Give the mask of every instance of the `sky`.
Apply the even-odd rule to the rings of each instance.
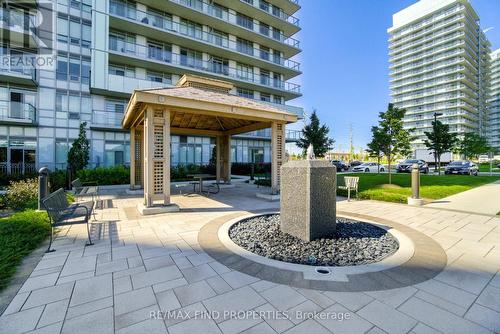
[[[370,128],[377,123],[378,113],[385,110],[390,99],[388,68],[387,28],[392,27],[392,14],[397,12],[416,2],[416,0],[300,0],[301,10],[294,15],[300,19],[301,31],[293,37],[300,40],[302,52],[294,58],[301,63],[302,75],[291,80],[301,85],[302,97],[290,101],[289,104],[302,106],[308,116],[315,108],[322,123],[326,123],[330,129],[330,136],[335,138],[334,151],[349,151],[349,130],[351,123],[353,130],[353,141],[356,152],[365,147],[371,136]],[[469,0],[480,16],[482,29],[494,27],[486,33],[492,45],[492,50],[500,48],[500,0]],[[300,122],[289,127],[299,129],[305,124]]]

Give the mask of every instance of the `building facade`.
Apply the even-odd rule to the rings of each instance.
[[[490,103],[489,126],[489,134],[490,144],[492,147],[495,154],[500,154],[500,49],[498,49],[491,53],[491,98]]]
[[[398,107],[405,108],[407,112],[404,120],[405,128],[414,129],[413,134],[416,138],[413,143],[414,149],[425,149],[424,141],[426,131],[431,131],[435,112],[442,123],[449,124],[451,131],[460,135],[469,132],[475,132],[487,136],[489,81],[489,62],[490,44],[481,29],[478,15],[467,0],[421,0],[393,15],[393,26],[389,28],[390,84],[392,102]]]
[[[0,162],[4,170],[11,173],[32,171],[41,166],[57,169],[66,168],[67,153],[72,142],[77,136],[80,123],[87,122],[87,136],[91,143],[90,167],[128,164],[130,160],[130,135],[120,127],[127,101],[134,89],[156,88],[173,86],[183,74],[194,74],[229,81],[235,85],[233,94],[269,103],[302,116],[302,109],[285,103],[300,96],[300,87],[288,81],[300,74],[300,64],[290,59],[301,51],[298,41],[292,37],[300,30],[297,19],[292,15],[301,8],[295,0],[167,0],[163,1],[141,0],[135,1],[113,0],[29,0],[4,3],[0,17],[2,28],[2,57],[11,59],[20,54],[26,57],[37,53],[37,48],[25,43],[32,26],[37,27],[36,7],[51,6],[53,13],[53,31],[36,31],[52,35],[56,63],[51,69],[43,68],[16,67],[3,61],[0,76]],[[234,137],[232,143],[232,162],[270,162],[270,133],[267,129]],[[172,136],[172,164],[205,164],[209,162],[214,144],[214,138],[190,136]],[[25,34],[17,44],[11,42],[18,30]],[[289,140],[297,140],[299,134],[290,130],[287,135]]]

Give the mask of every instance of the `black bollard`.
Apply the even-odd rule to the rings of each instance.
[[[42,201],[49,193],[49,191],[48,187],[50,170],[46,167],[42,167],[39,171],[38,184],[38,210],[43,210]]]

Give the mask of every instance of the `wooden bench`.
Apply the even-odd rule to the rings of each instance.
[[[69,204],[64,189],[61,188],[42,199],[42,204],[44,208],[48,213],[52,229],[51,233],[49,246],[46,252],[50,252],[54,251],[51,247],[53,240],[54,228],[59,226],[79,224],[87,224],[88,240],[87,245],[93,245],[90,234],[89,220],[94,211],[94,201],[82,202],[74,204]]]
[[[350,195],[351,191],[355,191],[356,193],[356,200],[358,197],[358,191],[359,177],[352,177],[346,176],[342,179],[344,179],[344,185],[342,186],[338,186],[339,189],[347,190],[348,194],[348,201],[350,201]]]
[[[76,198],[79,198],[85,196],[92,196],[92,201],[94,201],[99,198],[98,197],[98,192],[99,190],[97,182],[88,182],[82,183],[80,179],[78,178],[71,182],[74,192]]]

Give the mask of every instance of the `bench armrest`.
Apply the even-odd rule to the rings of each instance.
[[[98,182],[96,181],[89,181],[88,182],[84,182],[83,181],[82,186],[98,186]]]

